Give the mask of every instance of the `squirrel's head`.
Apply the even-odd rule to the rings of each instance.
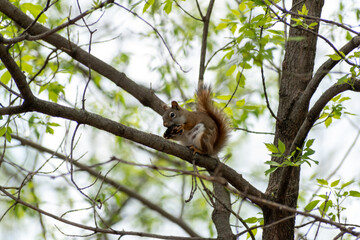
[[[176,101],[172,101],[171,103],[171,107],[169,107],[166,105],[162,106],[165,111],[163,115],[163,124],[165,127],[169,127],[175,124],[183,124],[185,121],[184,116],[181,115],[180,112],[182,109]]]

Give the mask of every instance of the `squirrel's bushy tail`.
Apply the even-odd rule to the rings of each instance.
[[[198,89],[197,94],[197,111],[206,113],[207,114],[212,118],[218,127],[218,134],[216,140],[214,144],[214,152],[216,153],[220,151],[224,146],[228,140],[230,131],[228,119],[224,112],[220,109],[215,107],[213,104],[211,94],[211,88],[208,86],[203,86],[202,88]]]

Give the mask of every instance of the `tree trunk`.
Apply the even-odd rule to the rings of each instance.
[[[302,29],[301,26],[296,28],[290,28],[289,34],[289,38],[298,37],[302,37],[302,40],[289,40],[286,44],[285,51],[285,55],[282,67],[282,76],[280,82],[279,97],[278,120],[275,133],[274,144],[277,145],[279,139],[285,143],[286,149],[285,154],[290,154],[290,147],[308,111],[308,103],[300,105],[298,99],[306,87],[313,74],[314,61],[316,51],[317,35],[308,31]],[[270,175],[269,183],[266,192],[267,199],[296,208],[299,188],[300,174],[300,167],[296,168],[290,168],[288,167],[279,169]],[[294,238],[294,231],[295,217],[291,217],[290,213],[264,207],[263,210],[265,226],[271,224],[277,221],[284,220],[277,224],[272,225],[264,228],[263,235],[263,240],[285,240]],[[324,1],[322,0],[293,0],[291,11],[297,13],[301,10],[304,3],[309,11],[308,16],[320,17]],[[278,162],[282,161],[281,157],[271,159]],[[312,31],[318,33],[318,24]],[[307,25],[314,21],[306,20]]]

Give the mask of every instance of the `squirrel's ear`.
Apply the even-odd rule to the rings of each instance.
[[[171,104],[172,108],[177,110],[181,110],[179,109],[181,108],[176,101],[172,101]]]
[[[162,107],[165,111],[169,109],[169,106],[165,104],[163,104]]]

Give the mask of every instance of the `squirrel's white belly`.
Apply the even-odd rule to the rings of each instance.
[[[193,127],[190,131],[187,131],[184,133],[185,137],[182,142],[183,145],[188,146],[195,146],[195,147],[200,149],[201,147],[201,138],[205,131],[205,127],[203,123],[199,123]]]

